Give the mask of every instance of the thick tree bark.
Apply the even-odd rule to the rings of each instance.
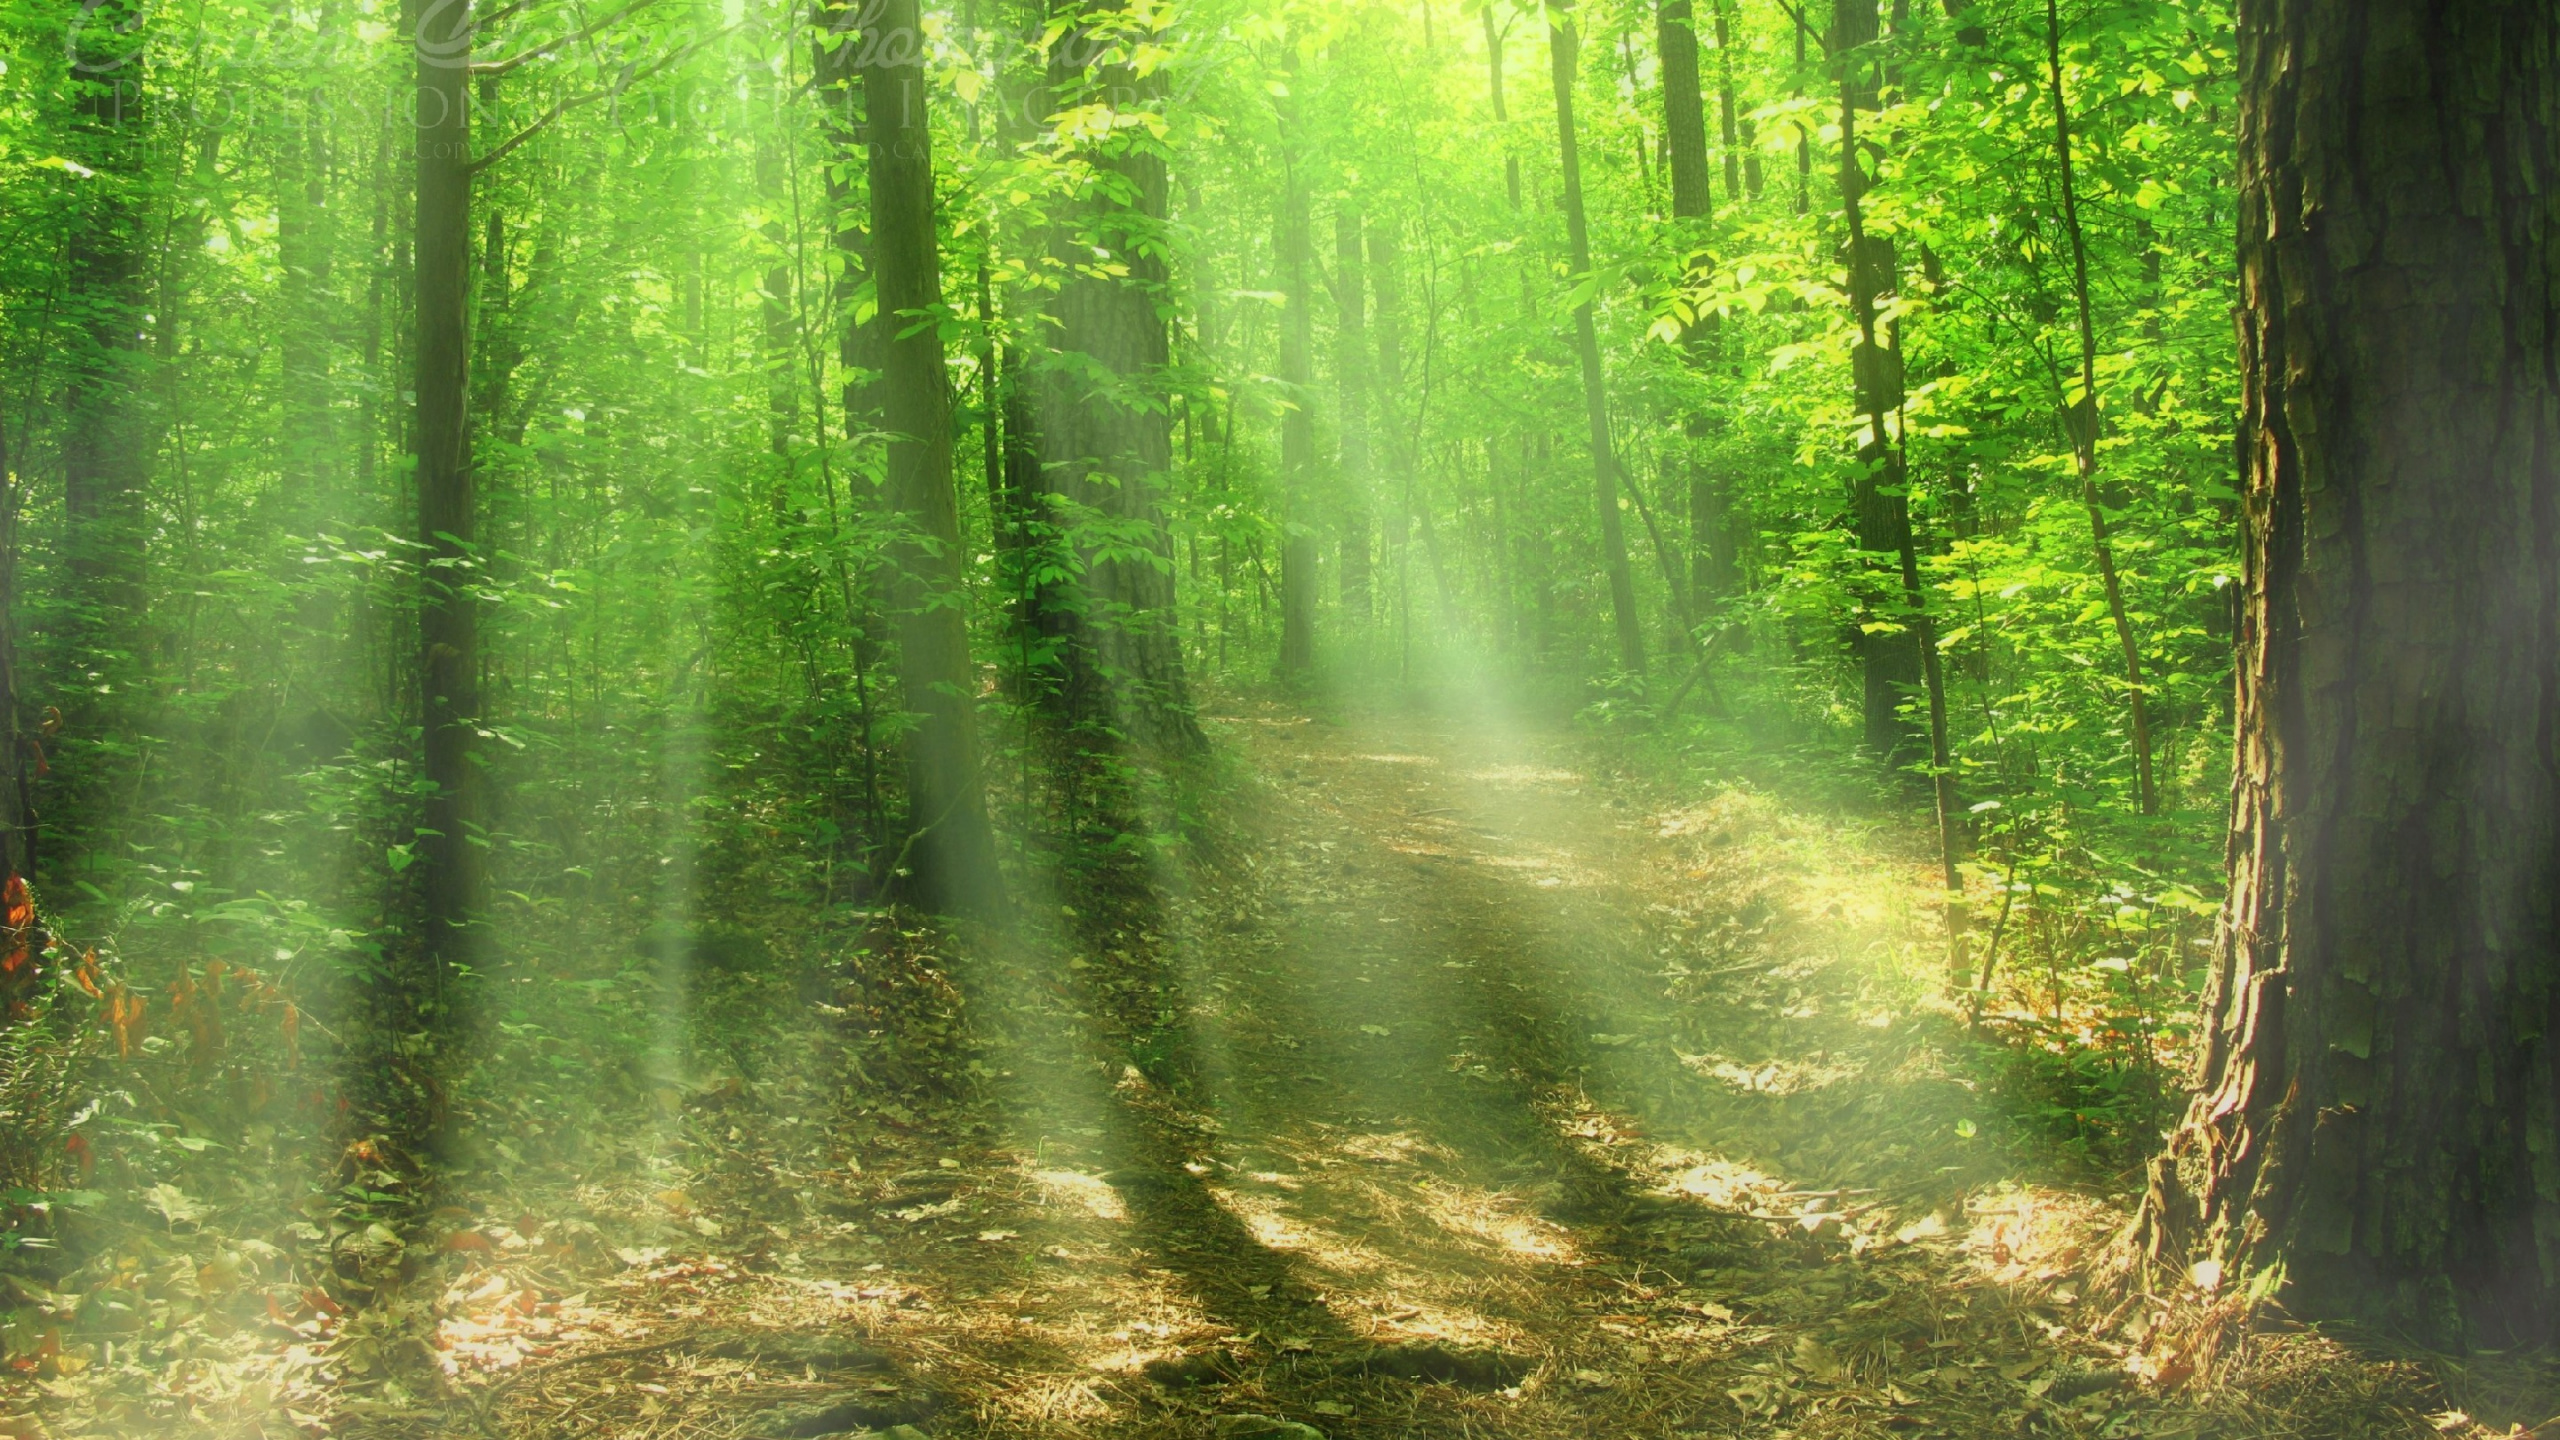
[[[1371,614],[1370,501],[1374,480],[1370,420],[1370,391],[1363,226],[1357,210],[1346,204],[1336,207],[1333,287],[1336,304],[1336,387],[1339,404],[1337,474],[1341,511],[1338,536],[1342,609],[1349,624],[1364,627]]]
[[[1301,680],[1312,674],[1315,658],[1316,549],[1310,521],[1315,456],[1310,394],[1312,298],[1308,206],[1302,178],[1293,159],[1288,164],[1275,244],[1286,300],[1280,335],[1279,377],[1287,406],[1281,421],[1281,465],[1284,533],[1281,550],[1281,633],[1277,669],[1283,680]]]
[[[474,958],[472,923],[482,906],[482,783],[472,752],[480,717],[475,478],[469,444],[470,145],[468,67],[472,37],[471,0],[440,0],[422,7],[416,30],[415,229],[416,339],[414,461],[422,565],[419,597],[421,776],[427,788],[417,846],[427,1005],[443,1006],[454,975]]]
[[[1205,744],[1191,706],[1178,635],[1170,543],[1159,500],[1172,466],[1169,407],[1165,402],[1169,339],[1163,313],[1168,279],[1164,238],[1168,180],[1163,155],[1143,128],[1116,128],[1079,157],[1097,173],[1053,235],[1054,252],[1067,273],[1049,309],[1056,354],[1044,368],[1038,433],[1043,477],[1055,520],[1077,550],[1082,575],[1073,604],[1074,638],[1064,649],[1064,719],[1088,733],[1115,732],[1164,752],[1193,752]],[[1062,31],[1050,51],[1051,102],[1065,109],[1096,103],[1133,111],[1155,104],[1162,81],[1119,58],[1135,43],[1132,13],[1110,3],[1085,12],[1084,24]],[[1105,258],[1125,274],[1098,274],[1096,261]]]
[[[1002,886],[986,807],[976,730],[974,669],[966,626],[949,386],[939,317],[943,300],[934,203],[934,177],[917,0],[883,0],[867,13],[863,46],[875,284],[883,323],[881,393],[887,442],[886,496],[894,531],[887,557],[904,706],[916,720],[906,739],[907,839],[913,898],[927,907],[952,913],[990,913],[1002,907]]]
[[[1593,494],[1600,524],[1602,555],[1609,585],[1619,668],[1641,676],[1647,664],[1618,499],[1616,464],[1609,428],[1605,375],[1596,335],[1593,300],[1586,298],[1574,308],[1575,342],[1579,358],[1593,472]],[[1551,68],[1572,273],[1576,285],[1586,282],[1592,267],[1574,114],[1578,42],[1569,6],[1557,5],[1550,8]]]
[[[2237,652],[2239,726],[2224,926],[2209,985],[2199,1092],[2153,1173],[2137,1236],[2157,1258],[2236,1285],[2278,1263],[2295,1314],[2363,1320],[2427,1342],[2517,1348],[2560,1332],[2560,1163],[2551,1140],[2560,1105],[2560,753],[2560,276],[2551,242],[2560,228],[2560,9],[2482,0],[2243,0],[2238,10],[2244,614]]]

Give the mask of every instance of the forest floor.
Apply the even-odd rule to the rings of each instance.
[[[1144,896],[1061,907],[1055,934],[951,945],[948,1060],[969,1078],[936,1101],[840,1084],[862,1053],[785,1078],[703,1080],[621,1169],[547,1172],[478,1198],[406,1301],[322,1326],[309,1382],[239,1387],[237,1433],[664,1437],[808,1436],[910,1427],[936,1437],[2154,1436],[2506,1435],[2451,1412],[2440,1370],[2355,1356],[2309,1331],[2259,1337],[2241,1373],[2191,1381],[2165,1304],[2101,1305],[2086,1273],[2124,1217],[2118,1201],[2066,1184],[1964,1069],[1961,1018],[1926,1000],[1938,933],[1923,857],[1857,816],[1798,808],[1746,786],[1676,797],[1612,774],[1587,740],[1484,712],[1307,714],[1239,704],[1208,723],[1235,770],[1191,863],[1157,859]]]

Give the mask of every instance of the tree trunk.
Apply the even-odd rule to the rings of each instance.
[[[1853,498],[1861,550],[1892,553],[1898,565],[1900,628],[1864,634],[1867,743],[1892,766],[1908,765],[1911,737],[1898,712],[1902,696],[1915,682],[1923,692],[1946,912],[1950,973],[1963,972],[1962,938],[1965,920],[1961,873],[1960,808],[1955,789],[1943,671],[1919,570],[1907,494],[1908,474],[1901,424],[1905,374],[1897,320],[1877,318],[1899,289],[1895,248],[1890,238],[1866,232],[1863,203],[1868,183],[1857,158],[1857,113],[1878,99],[1859,49],[1877,36],[1874,0],[1837,0],[1830,48],[1840,76],[1843,132],[1839,182],[1848,237],[1850,301],[1860,334],[1854,366],[1858,411],[1867,418],[1859,453],[1861,468]]]
[[[1488,57],[1491,106],[1496,123],[1507,131],[1504,138],[1506,191],[1511,209],[1516,212],[1522,207],[1521,171],[1517,154],[1511,149],[1507,133],[1508,121],[1504,87],[1503,30],[1496,24],[1493,4],[1484,5],[1482,14]]]
[[[1846,249],[1851,313],[1860,333],[1853,362],[1857,412],[1868,420],[1859,441],[1859,470],[1850,499],[1859,549],[1869,556],[1897,555],[1912,542],[1902,459],[1887,420],[1901,409],[1904,383],[1897,324],[1877,322],[1878,310],[1897,289],[1895,247],[1889,237],[1866,234],[1861,206],[1868,183],[1857,157],[1857,112],[1874,106],[1875,90],[1864,74],[1867,58],[1855,53],[1878,37],[1874,0],[1836,0],[1833,26],[1826,40],[1840,87],[1843,136],[1837,177],[1850,235]],[[1856,640],[1863,678],[1863,731],[1866,747],[1887,766],[1897,769],[1912,763],[1916,734],[1899,713],[1907,694],[1924,684],[1921,636],[1912,626],[1898,623],[1889,629],[1861,633]],[[1868,601],[1878,609],[1902,609],[1904,600],[1876,586]]]
[[[1676,220],[1706,221],[1712,213],[1703,95],[1691,0],[1660,0],[1657,17],[1657,51],[1660,63],[1664,136],[1671,179],[1672,213]],[[1693,246],[1702,238],[1703,224],[1681,227],[1681,242]]]
[[[1096,175],[1052,235],[1056,254],[1068,271],[1049,309],[1057,356],[1044,368],[1039,438],[1044,486],[1082,565],[1072,642],[1064,648],[1063,718],[1085,734],[1118,733],[1164,752],[1191,752],[1206,744],[1191,709],[1179,642],[1169,539],[1158,502],[1170,474],[1171,442],[1165,372],[1169,362],[1165,225],[1168,179],[1162,153],[1143,131],[1116,127],[1078,156]],[[1051,102],[1063,110],[1091,104],[1138,111],[1157,104],[1163,79],[1124,62],[1090,65],[1096,50],[1119,54],[1084,30],[1069,30],[1050,49]],[[1125,30],[1143,25],[1132,10],[1089,10],[1086,25]],[[1115,277],[1093,273],[1103,257],[1126,272]],[[1128,555],[1133,545],[1157,552],[1141,560]]]
[[[1342,607],[1348,624],[1364,627],[1371,614],[1370,500],[1373,484],[1369,404],[1370,396],[1363,227],[1359,212],[1344,203],[1335,210],[1336,383],[1339,404],[1337,481],[1340,488],[1339,568]]]
[[[5,414],[0,414],[0,885],[12,878],[32,879],[35,866],[32,792],[34,739],[21,733],[17,685],[16,579],[18,554],[17,523],[23,496],[13,468]]]
[[[1719,100],[1723,171],[1728,205],[1738,204],[1743,192],[1743,182],[1739,168],[1742,156],[1738,123],[1738,110],[1733,67],[1729,0],[1713,0],[1715,7],[1715,29],[1719,68]],[[1757,155],[1752,157],[1754,179],[1750,193],[1757,195]]]
[[[2560,1105],[2560,917],[2553,901],[2560,821],[2560,277],[2550,245],[2560,214],[2560,9],[2480,0],[2243,0],[2238,10],[2244,615],[2238,643],[2238,739],[2224,924],[2208,990],[2198,1093],[2152,1176],[2136,1237],[2154,1257],[2231,1287],[2281,1262],[2285,1304],[2298,1316],[2353,1319],[2437,1346],[2528,1347],[2560,1334],[2560,1181],[2550,1136]]]
[[[74,606],[69,626],[75,671],[93,668],[120,675],[134,657],[144,611],[145,507],[150,444],[142,381],[149,357],[143,345],[145,218],[140,191],[150,123],[144,109],[142,33],[147,21],[132,0],[109,0],[82,13],[71,37],[77,97],[70,126],[76,156],[96,177],[82,188],[86,205],[64,247],[70,340],[62,442],[67,564]],[[85,738],[98,727],[96,687],[80,686],[71,728]]]
[[[1673,214],[1683,249],[1703,257],[1707,224],[1712,220],[1706,124],[1690,0],[1662,0],[1658,16],[1658,49],[1661,59],[1666,144],[1672,177]],[[1693,625],[1706,616],[1711,605],[1731,589],[1729,526],[1730,501],[1723,477],[1703,453],[1713,427],[1703,408],[1693,408],[1683,418],[1691,550],[1686,618]],[[1713,315],[1702,315],[1686,327],[1682,339],[1684,357],[1693,368],[1703,369],[1715,324]],[[1725,98],[1727,129],[1732,125],[1729,63]],[[1728,176],[1728,201],[1734,197]]]
[[[1616,468],[1608,421],[1605,377],[1596,336],[1593,300],[1586,298],[1574,308],[1575,340],[1579,357],[1593,471],[1593,483],[1614,622],[1619,668],[1641,676],[1646,661],[1616,485]],[[1569,6],[1558,4],[1550,9],[1550,53],[1566,217],[1573,279],[1577,286],[1588,282],[1592,269],[1573,106],[1578,44]]]
[[[1309,520],[1314,463],[1313,418],[1309,407],[1312,300],[1308,208],[1303,180],[1293,158],[1288,165],[1275,245],[1286,299],[1280,334],[1279,375],[1287,407],[1281,418],[1281,466],[1284,531],[1281,554],[1282,628],[1277,669],[1283,680],[1298,681],[1311,676],[1315,655],[1315,546]]]
[[[2084,503],[2092,531],[2094,553],[2126,674],[2129,734],[2136,762],[2138,809],[2147,816],[2158,808],[2141,654],[2123,594],[2097,480],[2100,419],[2095,376],[2096,352],[2085,237],[2077,206],[2068,104],[2064,90],[2058,11],[2055,0],[2046,0],[2047,50],[2056,128],[2055,139],[2064,222],[2071,244],[2081,370],[2079,396],[2063,396],[2062,420],[2071,440]]]
[[[424,5],[416,27],[415,232],[415,478],[422,563],[419,599],[421,774],[427,788],[417,849],[427,1004],[440,1009],[449,1002],[449,982],[474,958],[472,923],[482,906],[482,783],[472,755],[480,714],[477,602],[476,487],[469,444],[470,145],[468,69],[472,22],[470,0]]]
[[[1001,907],[1002,889],[986,807],[976,733],[974,671],[966,625],[949,388],[937,309],[943,301],[934,206],[934,182],[917,0],[884,0],[867,15],[864,51],[874,274],[883,326],[881,393],[887,439],[886,496],[894,529],[886,564],[891,590],[901,687],[914,724],[906,739],[907,840],[913,897],[923,906],[951,913],[990,913]]]

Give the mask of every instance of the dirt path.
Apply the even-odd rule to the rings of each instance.
[[[711,1096],[666,1191],[589,1196],[623,1265],[576,1297],[520,1278],[504,1248],[447,1293],[442,1350],[487,1433],[713,1436],[820,1434],[912,1423],[934,1436],[1299,1436],[1483,1436],[2199,1434],[2201,1422],[2160,1409],[2081,1334],[2076,1272],[2096,1212],[2052,1191],[2005,1184],[1993,1125],[1942,1055],[1946,1023],[1916,1007],[1899,947],[1934,943],[1914,904],[1918,866],[1859,832],[1738,791],[1666,806],[1594,772],[1573,742],[1483,714],[1323,723],[1273,710],[1212,722],[1244,767],[1225,856],[1193,877],[1160,872],[1160,896],[1067,918],[1066,954],[1018,952],[964,967],[981,1098],[945,1112],[863,1107],[818,1126],[739,1097],[727,1122]]]

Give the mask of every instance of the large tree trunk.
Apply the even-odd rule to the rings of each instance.
[[[1177,629],[1170,540],[1159,501],[1171,467],[1170,407],[1165,403],[1170,344],[1163,312],[1168,278],[1164,229],[1168,181],[1163,155],[1143,129],[1116,128],[1079,157],[1096,173],[1054,236],[1057,257],[1067,269],[1048,316],[1058,353],[1044,369],[1039,435],[1044,482],[1082,563],[1072,642],[1064,647],[1063,716],[1081,730],[1124,734],[1163,752],[1189,752],[1205,744],[1192,711]],[[1114,57],[1137,43],[1138,18],[1118,7],[1099,7],[1058,37],[1050,52],[1051,102],[1062,109],[1101,104],[1123,112],[1153,105],[1162,80]],[[1121,32],[1110,46],[1087,26]],[[1121,275],[1095,273],[1105,258]],[[1157,553],[1136,559],[1133,546]]]
[[[883,0],[869,15],[864,44],[874,271],[883,326],[881,391],[887,440],[887,499],[895,529],[887,558],[905,706],[917,719],[907,739],[908,845],[914,897],[929,908],[983,914],[1000,907],[1002,889],[986,807],[976,733],[974,670],[967,631],[946,357],[937,316],[943,298],[934,206],[934,182],[917,0]]]
[[[1587,298],[1574,309],[1575,339],[1580,366],[1593,471],[1593,496],[1599,519],[1603,561],[1609,584],[1619,667],[1626,672],[1642,675],[1646,659],[1617,494],[1616,466],[1608,423],[1605,376],[1596,335],[1593,301]],[[1584,283],[1592,269],[1573,106],[1578,42],[1569,7],[1559,4],[1550,9],[1551,68],[1572,273],[1576,284]]]
[[[2532,1345],[2560,1332],[2560,1053],[2560,911],[2554,910],[2560,775],[2560,282],[2551,245],[2560,217],[2560,9],[2477,0],[2243,0],[2239,7],[2241,335],[2245,574],[2228,900],[2208,997],[2199,1093],[2153,1173],[2138,1236],[2168,1262],[2214,1261],[2225,1286],[2282,1262],[2287,1304],[2300,1315],[2358,1319],[2436,1344]]]
[[[481,780],[471,753],[480,713],[477,608],[476,486],[469,445],[470,145],[468,67],[472,25],[470,0],[424,5],[416,28],[415,227],[415,480],[422,565],[419,597],[421,772],[427,790],[417,842],[427,1005],[447,1004],[450,981],[473,957],[471,921],[481,908]]]
[[[1286,299],[1280,337],[1279,376],[1287,404],[1281,420],[1281,466],[1284,532],[1281,550],[1282,627],[1277,669],[1283,680],[1301,680],[1312,674],[1315,656],[1315,546],[1309,520],[1314,463],[1313,419],[1309,406],[1312,291],[1310,277],[1308,205],[1303,180],[1293,158],[1288,164],[1275,244]]]

